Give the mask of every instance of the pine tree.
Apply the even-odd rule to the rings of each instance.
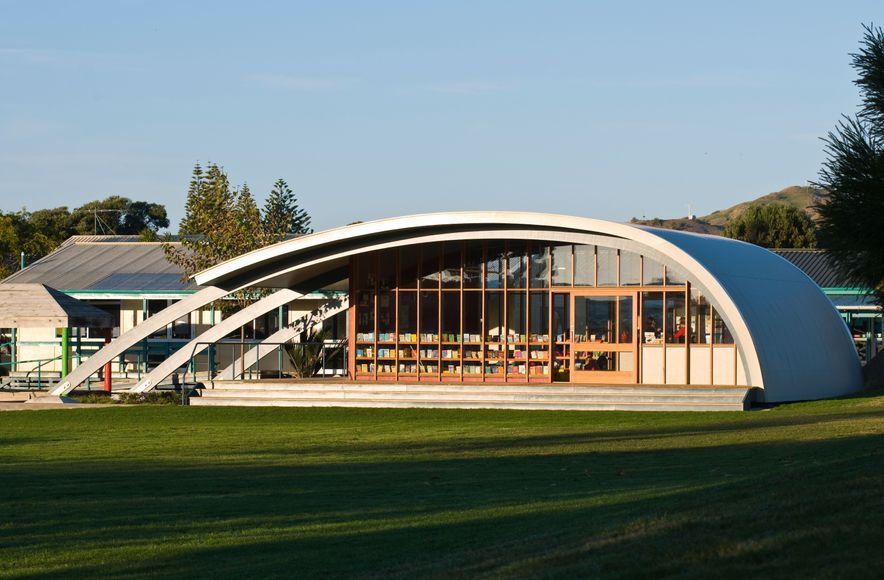
[[[310,220],[306,211],[299,207],[292,191],[282,179],[277,181],[265,205],[263,215],[246,183],[232,191],[228,175],[216,164],[210,164],[204,169],[198,162],[194,167],[188,190],[184,216],[179,227],[179,245],[165,243],[164,250],[168,260],[182,268],[184,280],[214,265],[283,239],[287,233],[308,233]],[[242,307],[265,293],[256,289],[246,289],[224,302],[229,306]]]
[[[299,207],[296,197],[286,181],[280,178],[275,183],[265,203],[263,220],[264,230],[270,241],[278,241],[284,239],[287,234],[303,234],[312,232],[310,225],[311,219],[305,209]]]
[[[840,269],[855,286],[874,290],[879,304],[884,305],[884,32],[880,27],[866,26],[859,52],[852,54],[852,66],[860,75],[854,83],[859,87],[862,99],[859,113],[851,117],[845,116],[833,132],[829,132],[826,141],[827,159],[820,173],[820,181],[817,185],[825,189],[826,193],[817,209],[820,215],[818,235],[819,245],[828,251]]]
[[[200,165],[196,164],[193,171],[185,206],[185,215],[179,226],[180,246],[165,244],[164,249],[167,259],[182,268],[185,279],[222,261],[236,256],[236,244],[232,244],[228,234],[233,222],[232,208],[236,197],[230,190],[228,177],[217,164],[210,164],[204,172]]]

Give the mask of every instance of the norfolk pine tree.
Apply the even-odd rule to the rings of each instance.
[[[273,242],[283,240],[287,234],[302,234],[311,233],[310,218],[306,211],[298,205],[296,197],[286,182],[280,178],[275,183],[265,203],[263,221],[265,234],[269,236]]]
[[[820,181],[816,184],[827,191],[819,205],[818,242],[833,258],[839,268],[855,286],[869,289],[875,294],[879,304],[884,305],[884,32],[880,27],[864,26],[865,33],[858,52],[851,55],[851,66],[859,73],[855,83],[859,88],[861,96],[860,112],[853,116],[844,116],[834,131],[828,133],[825,139],[827,158],[820,172]]]
[[[298,207],[295,198],[283,180],[278,180],[267,202],[263,216],[247,184],[235,190],[231,189],[227,174],[216,164],[209,164],[205,170],[196,163],[188,190],[184,216],[179,229],[180,247],[166,242],[164,249],[167,259],[182,268],[185,281],[194,274],[224,261],[283,239],[294,228],[306,228],[311,220],[306,212]],[[228,313],[237,311],[267,295],[267,290],[258,288],[243,288],[212,306]],[[244,357],[245,327],[240,327],[240,358]]]

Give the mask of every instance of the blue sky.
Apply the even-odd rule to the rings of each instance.
[[[189,174],[195,161],[222,163],[235,183],[245,182],[262,199],[278,176],[288,180],[320,229],[356,221],[412,213],[461,209],[526,209],[614,219],[685,215],[689,202],[698,215],[815,178],[824,154],[819,139],[859,102],[847,54],[857,48],[862,22],[883,21],[880,2],[521,2],[515,1],[363,2],[0,1],[0,210],[75,205],[112,194],[165,203],[175,228],[182,215]]]

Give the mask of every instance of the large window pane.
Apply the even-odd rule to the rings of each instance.
[[[396,257],[397,251],[393,249],[379,252],[378,271],[378,281],[379,289],[386,290],[394,288],[396,284]]]
[[[482,284],[483,251],[481,242],[467,242],[465,250],[463,277],[463,284],[464,288],[481,288]]]
[[[552,261],[552,281],[554,286],[572,286],[572,245],[567,245],[559,244],[553,246],[551,259]]]
[[[191,339],[191,331],[190,316],[186,315],[172,322],[171,338],[176,339]],[[264,338],[267,336],[266,329],[266,324],[264,318],[260,318],[255,321],[256,330],[254,335],[258,338]],[[259,336],[258,332],[259,327],[263,332],[263,336]]]
[[[527,262],[526,253],[527,249],[526,244],[519,242],[510,242],[507,255],[507,283],[509,288],[525,288],[527,280]]]
[[[356,321],[357,341],[374,341],[374,293],[370,291],[357,291]]]
[[[439,284],[439,272],[440,244],[431,243],[429,244],[423,244],[421,248],[421,259],[420,282],[421,288],[438,288]]]
[[[732,335],[724,320],[720,316],[717,311],[713,309],[712,313],[713,315],[713,344],[733,344],[734,342]]]
[[[446,243],[444,247],[443,259],[442,286],[445,288],[460,288],[461,250],[461,242],[455,242],[453,243]]]
[[[420,292],[420,310],[419,314],[420,320],[420,342],[437,342],[439,339],[439,292]]]
[[[417,288],[418,262],[419,246],[407,246],[400,249],[400,255],[399,268],[400,272],[399,279],[399,288]]]
[[[712,336],[712,324],[711,307],[703,295],[693,289],[691,293],[690,316],[690,327],[691,343],[696,344],[710,344]]]
[[[356,258],[357,264],[357,289],[361,289],[374,290],[376,279],[376,254],[372,253],[358,255]]]
[[[667,343],[674,344],[685,343],[687,334],[687,323],[685,307],[685,293],[666,292],[666,327]]]
[[[642,294],[642,311],[643,315],[642,326],[642,342],[646,344],[657,344],[662,343],[663,319],[663,292],[646,292]]]
[[[378,334],[378,341],[386,342],[395,340],[395,293],[387,291],[378,293],[378,318],[377,322]]]
[[[495,289],[504,288],[505,264],[505,256],[503,244],[498,242],[488,244],[486,260],[486,287]]]
[[[480,342],[482,333],[482,292],[465,292],[463,296],[463,316],[462,320],[464,337],[463,338],[465,342]]]
[[[591,245],[574,245],[574,286],[595,286],[595,246]]]
[[[550,262],[549,247],[545,244],[534,243],[531,247],[530,262],[530,286],[533,288],[545,288],[549,286],[549,277],[550,273],[549,268]]]
[[[581,342],[596,342],[609,343],[616,342],[617,298],[613,296],[583,297],[575,297],[575,325],[576,341]]]
[[[618,342],[622,344],[628,344],[632,342],[633,330],[633,296],[621,296],[618,300],[618,324],[619,326],[617,338]]]
[[[626,250],[620,250],[620,286],[635,286],[641,284],[641,268],[640,270],[641,259],[640,255]]]
[[[658,286],[663,284],[663,265],[644,255],[643,260],[643,285],[648,286]]]
[[[616,286],[618,282],[617,279],[617,249],[609,248],[599,246],[597,249],[597,286]]]
[[[686,276],[679,270],[671,266],[667,266],[665,274],[666,276],[666,285],[686,285]]]
[[[535,342],[547,342],[549,339],[549,292],[531,292],[529,299],[529,327],[530,341]]]
[[[460,292],[442,292],[442,340],[449,342],[460,342]]]
[[[560,342],[570,340],[570,295],[566,294],[553,294],[553,326],[552,331],[555,340]]]
[[[507,340],[511,342],[524,342],[527,340],[526,335],[526,295],[522,292],[509,292],[507,298]]]
[[[412,343],[417,341],[417,292],[405,292],[399,291],[399,298],[398,327],[399,337],[399,341]]]
[[[504,323],[504,313],[503,292],[485,292],[485,340],[488,342],[498,342],[502,340],[502,336]]]

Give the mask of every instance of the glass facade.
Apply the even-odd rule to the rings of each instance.
[[[352,326],[351,373],[359,380],[459,381],[660,383],[712,381],[712,372],[702,366],[689,371],[692,358],[702,357],[714,348],[735,349],[731,333],[717,312],[680,272],[638,253],[603,246],[531,241],[490,240],[421,244],[359,255],[351,259]]]

